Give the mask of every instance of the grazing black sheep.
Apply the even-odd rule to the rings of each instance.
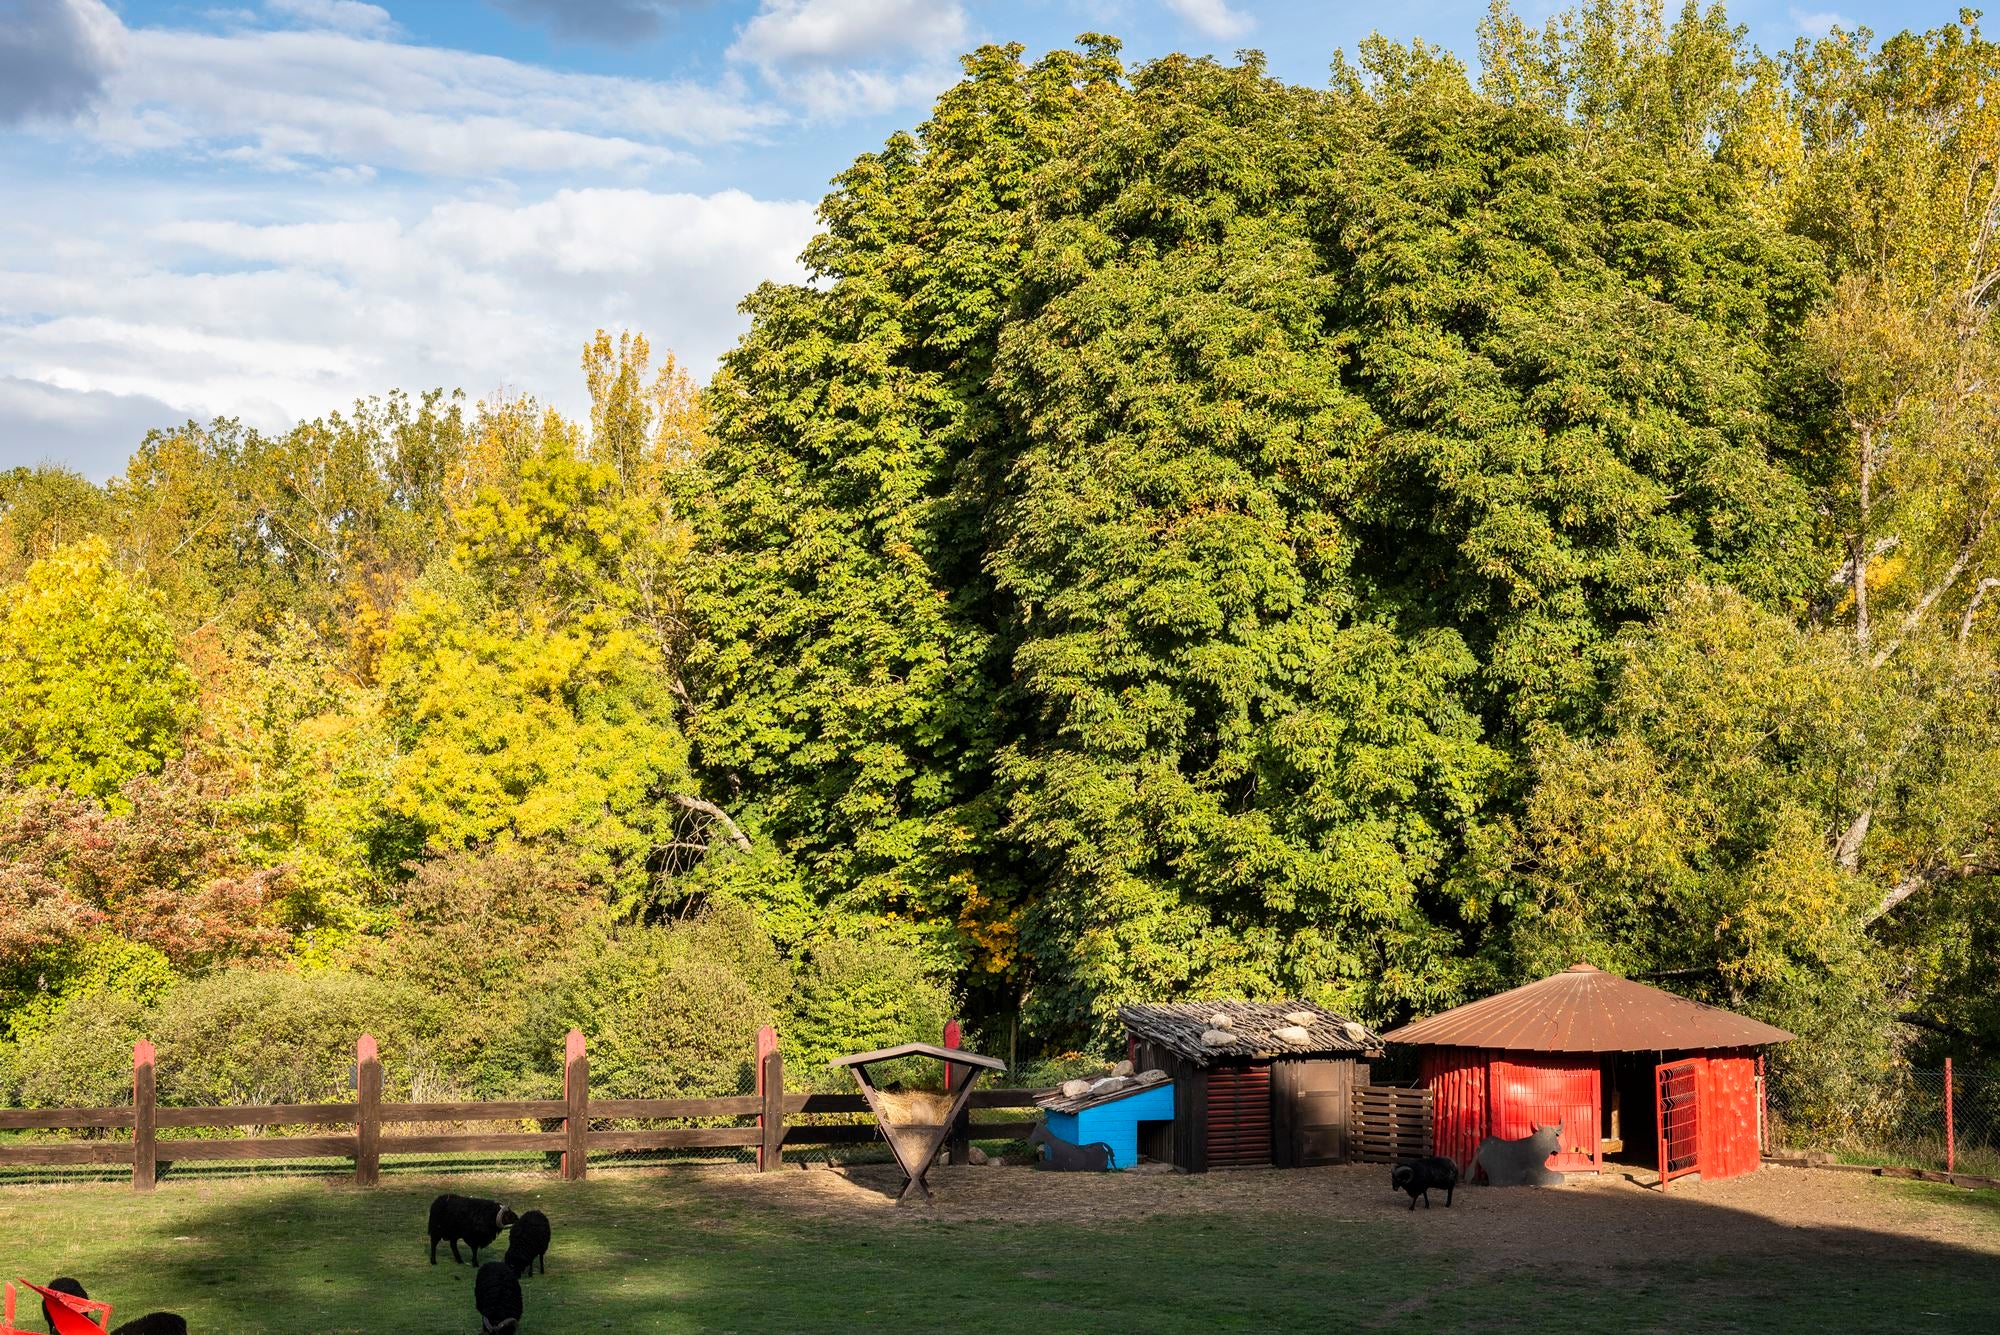
[[[546,1253],[551,1240],[550,1222],[543,1212],[532,1209],[520,1215],[511,1230],[509,1243],[505,1256],[505,1263],[522,1277],[533,1272],[537,1260],[540,1260],[542,1273],[546,1273]]]
[[[479,1264],[479,1250],[491,1245],[501,1232],[517,1222],[515,1214],[496,1201],[443,1194],[431,1203],[428,1226],[431,1264],[436,1264],[436,1250],[441,1241],[449,1241],[455,1263],[463,1263],[457,1246],[461,1239],[471,1247],[473,1264]]]
[[[515,1271],[503,1262],[487,1262],[480,1267],[475,1278],[475,1305],[481,1316],[483,1335],[516,1335],[523,1311],[522,1291]]]
[[[80,1298],[88,1298],[88,1294],[81,1283],[73,1277],[64,1276],[51,1279],[45,1287],[50,1290]],[[50,1300],[44,1296],[41,1303],[44,1320],[52,1333],[57,1327]]]
[[[111,1331],[109,1335],[188,1335],[188,1324],[180,1315],[169,1312],[154,1312],[122,1324]],[[45,1286],[50,1290],[80,1298],[88,1298],[88,1294],[80,1282],[70,1277],[58,1277]],[[45,1297],[42,1301],[44,1317],[52,1332],[56,1325],[49,1300]]]
[[[188,1326],[184,1318],[172,1312],[154,1312],[120,1325],[111,1331],[109,1335],[188,1335]]]
[[[1417,1199],[1421,1194],[1427,1209],[1432,1205],[1427,1192],[1434,1187],[1443,1188],[1447,1193],[1447,1209],[1451,1206],[1456,1183],[1459,1175],[1456,1163],[1450,1157],[1433,1156],[1401,1163],[1392,1168],[1391,1182],[1393,1190],[1405,1190],[1410,1196],[1410,1209],[1414,1210]]]

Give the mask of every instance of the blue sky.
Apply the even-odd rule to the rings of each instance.
[[[148,427],[225,413],[273,430],[394,387],[456,386],[476,397],[526,391],[574,412],[581,398],[578,349],[597,326],[640,328],[705,374],[740,329],[736,301],[760,280],[791,278],[828,178],[895,129],[916,124],[963,52],[985,41],[1019,41],[1038,52],[1094,29],[1122,37],[1130,57],[1261,48],[1280,77],[1319,85],[1332,55],[1378,28],[1393,38],[1425,37],[1471,57],[1484,0],[1415,0],[1392,6],[1328,0],[435,0],[0,0],[0,466],[58,460],[98,479],[117,472]],[[1732,4],[1759,44],[1775,48],[1839,22],[1887,31],[1950,22],[1957,3]],[[1544,17],[1556,4],[1523,0],[1524,15]]]

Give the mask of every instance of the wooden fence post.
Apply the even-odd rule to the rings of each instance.
[[[969,1162],[969,1111],[962,1111],[955,1122],[948,1141],[948,1162],[953,1165],[963,1165]],[[944,1025],[942,1046],[948,1049],[959,1049],[962,1045],[962,1029],[958,1019],[951,1019]],[[948,1060],[945,1064],[945,1088],[948,1093],[953,1087],[953,1066]]]
[[[767,1121],[771,1108],[768,1077],[768,1058],[778,1050],[774,1027],[766,1025],[757,1029],[753,1070],[755,1093],[763,1104],[755,1122],[762,1134],[756,1154],[758,1172],[769,1171],[779,1165],[766,1162],[765,1144],[768,1140]],[[779,1110],[782,1118],[782,1078],[779,1082]]]
[[[382,1074],[377,1041],[370,1035],[363,1034],[356,1044],[357,1135],[355,1181],[359,1186],[372,1186],[379,1183],[381,1122]]]
[[[134,1113],[132,1185],[136,1191],[152,1191],[156,1183],[157,1169],[155,1129],[156,1105],[155,1050],[150,1041],[142,1039],[135,1042],[133,1056],[133,1095]]]
[[[761,1141],[758,1152],[759,1171],[774,1171],[782,1167],[782,1149],[784,1137],[784,1067],[782,1054],[774,1047],[762,1056],[760,1066],[760,1080],[763,1111],[758,1119],[761,1130]]]
[[[562,1170],[566,1180],[577,1181],[585,1179],[587,1168],[588,1101],[588,1062],[584,1037],[578,1029],[571,1029],[566,1038],[564,1094],[566,1106],[565,1117],[566,1142]]]
[[[1946,1135],[1946,1173],[1955,1173],[1955,1140],[1953,1084],[1953,1065],[1952,1058],[1948,1056],[1944,1058],[1944,1116]]]

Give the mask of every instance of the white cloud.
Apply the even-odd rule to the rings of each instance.
[[[757,104],[735,80],[716,86],[563,72],[497,57],[390,40],[373,16],[387,13],[353,0],[291,0],[271,6],[303,18],[320,13],[366,32],[312,29],[213,33],[150,27],[126,29],[95,0],[64,0],[103,11],[102,45],[120,57],[97,68],[95,96],[72,97],[71,113],[94,106],[78,123],[99,148],[114,154],[173,152],[283,171],[307,169],[398,170],[437,176],[490,177],[521,173],[636,174],[687,160],[686,148],[752,138],[787,119],[776,107]]]
[[[1255,25],[1250,16],[1231,7],[1226,0],[1164,0],[1165,6],[1188,24],[1205,35],[1220,39],[1234,38],[1246,33]]]
[[[732,59],[754,66],[776,93],[820,119],[877,114],[906,104],[926,102],[957,78],[953,58],[968,45],[968,23],[959,0],[762,0],[760,11],[745,24],[728,53]]]
[[[62,451],[100,476],[138,441],[132,427],[224,413],[273,429],[394,387],[458,386],[477,396],[504,387],[526,390],[575,412],[582,406],[577,360],[582,341],[598,326],[638,328],[704,370],[741,329],[736,302],[761,280],[802,278],[795,257],[815,226],[808,203],[759,200],[736,190],[703,195],[625,189],[568,189],[528,202],[458,199],[315,220],[245,223],[239,216],[268,209],[270,201],[197,201],[213,218],[181,221],[165,190],[147,199],[65,199],[64,216],[107,220],[84,229],[0,216],[0,361],[13,398],[0,397],[0,467]]]
[[[1790,19],[1800,32],[1808,37],[1825,38],[1836,26],[1847,32],[1854,32],[1857,26],[1852,20],[1837,12],[1829,11],[1806,12],[1792,6],[1788,11]]]
[[[123,27],[100,0],[16,0],[0,9],[0,127],[33,118],[63,119],[80,113],[101,94],[105,80],[117,66]]]
[[[293,20],[303,26],[340,31],[363,36],[390,36],[401,32],[400,27],[385,8],[358,0],[265,0],[265,11],[279,18]]]

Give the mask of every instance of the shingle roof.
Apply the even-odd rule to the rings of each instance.
[[[1749,1047],[1789,1041],[1794,1035],[1756,1020],[1579,964],[1564,972],[1409,1024],[1384,1034],[1386,1042],[1547,1052],[1615,1052]]]
[[[1296,1001],[1260,1003],[1223,1001],[1192,1003],[1120,1006],[1118,1017],[1129,1032],[1201,1064],[1218,1057],[1307,1056],[1317,1054],[1358,1054],[1378,1050],[1382,1039],[1367,1028],[1314,1004]],[[1228,1014],[1237,1042],[1213,1046],[1203,1043],[1202,1033],[1211,1029],[1210,1018],[1218,1014]],[[1289,1013],[1305,1013],[1313,1018],[1304,1026],[1309,1036],[1304,1044],[1289,1043],[1274,1036],[1276,1030],[1290,1026]]]

